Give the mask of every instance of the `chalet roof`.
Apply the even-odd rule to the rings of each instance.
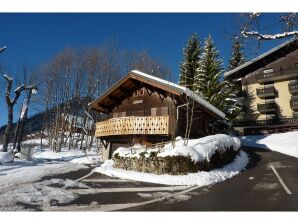
[[[237,79],[243,77],[248,74],[273,62],[282,57],[283,57],[297,49],[298,45],[298,39],[295,37],[285,42],[257,57],[245,63],[230,71],[225,73],[224,76],[227,78],[233,79]]]
[[[106,113],[107,113],[107,108],[113,109],[111,108],[117,105],[116,101],[121,102],[130,95],[142,86],[146,87],[150,86],[162,93],[168,93],[180,96],[185,95],[193,99],[203,108],[213,114],[217,117],[223,119],[225,118],[225,114],[200,96],[189,89],[185,87],[179,85],[157,77],[141,72],[137,70],[133,70],[124,77],[102,95],[90,103],[89,106],[91,109]]]

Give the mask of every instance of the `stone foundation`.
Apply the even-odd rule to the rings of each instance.
[[[208,171],[215,168],[219,168],[233,161],[238,152],[234,151],[232,148],[223,153],[217,152],[211,157],[210,161],[202,161],[198,163],[194,163],[189,157],[177,156],[169,157],[162,157],[152,156],[148,157],[140,156],[140,158],[120,157],[116,153],[113,157],[114,163],[114,167],[117,168],[136,171],[141,172],[159,174],[165,174],[180,175],[190,173],[194,173],[200,171]]]

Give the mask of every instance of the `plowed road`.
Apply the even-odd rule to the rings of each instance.
[[[231,179],[214,185],[200,188],[196,187],[182,186],[168,186],[117,179],[108,177],[97,173],[81,178],[81,182],[92,187],[88,189],[67,189],[78,195],[78,198],[67,204],[62,204],[49,209],[49,210],[96,211],[113,211],[117,210],[132,211],[293,211],[298,211],[298,159],[274,152],[254,149],[243,149],[250,155],[250,163],[245,171]],[[77,179],[78,175],[66,175],[63,177],[71,179]],[[80,175],[83,177],[86,173]]]

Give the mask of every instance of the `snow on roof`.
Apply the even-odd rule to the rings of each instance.
[[[131,73],[141,76],[144,78],[157,82],[160,84],[168,86],[175,89],[179,92],[184,94],[189,97],[193,99],[199,104],[205,108],[211,111],[223,119],[225,118],[225,114],[214,106],[208,102],[200,96],[191,90],[186,87],[184,87],[166,80],[160,78],[144,73],[137,70],[132,70]]]
[[[225,73],[224,76],[225,77],[227,77],[252,64],[262,59],[276,51],[287,45],[292,42],[293,42],[298,39],[295,37],[279,45],[264,53],[245,63],[239,66],[232,70]]]

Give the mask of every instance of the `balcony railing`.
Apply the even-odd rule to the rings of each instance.
[[[298,111],[298,97],[292,97],[292,99],[290,101],[290,106],[292,110],[297,111]]]
[[[233,126],[236,127],[242,127],[257,126],[255,127],[261,126],[278,125],[298,125],[298,118],[294,117],[295,118],[285,118],[275,119],[261,120],[251,121],[249,120],[245,121],[241,121],[233,122]]]
[[[270,86],[272,87],[268,87],[256,89],[257,95],[260,98],[270,97],[274,97],[276,96],[276,92],[277,92],[275,88],[273,87],[275,86]]]
[[[113,118],[105,121],[97,122],[96,125],[96,129],[95,136],[98,137],[108,136],[123,135],[170,135],[170,129],[169,125],[170,117],[168,116],[147,116],[141,117],[139,116],[133,117],[129,117]]]
[[[276,110],[276,103],[274,102],[266,102],[268,103],[258,104],[257,103],[257,108],[260,113],[266,113],[275,112]]]
[[[289,92],[292,94],[298,94],[298,81],[290,81],[288,88],[289,86]]]
[[[290,69],[282,70],[266,73],[258,73],[256,76],[257,82],[262,84],[263,83],[273,81],[278,81],[292,79],[298,77],[298,68],[292,68]]]

